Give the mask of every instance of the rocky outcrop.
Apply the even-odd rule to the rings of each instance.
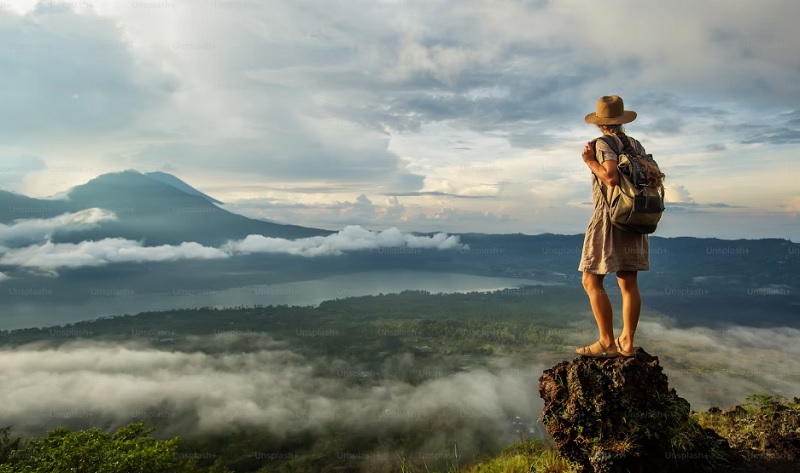
[[[568,362],[563,362],[544,372],[540,379],[539,391],[544,401],[542,415],[546,428],[562,456],[582,466],[584,472],[678,472],[712,471],[725,465],[734,456],[727,441],[711,430],[702,428],[691,414],[690,405],[671,388],[657,358],[639,349],[635,358],[592,359],[580,357]]]
[[[725,410],[714,407],[699,415],[700,421],[727,439],[732,448],[739,454],[740,460],[730,472],[747,472],[760,471],[773,473],[796,472],[800,471],[800,408],[800,399],[796,397],[791,401],[779,395],[755,394],[748,397],[744,405]]]

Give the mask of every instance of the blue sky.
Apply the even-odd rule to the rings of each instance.
[[[0,1],[0,188],[35,196],[52,196],[103,173],[129,169],[170,172],[245,215],[330,229],[356,224],[373,230],[397,227],[405,231],[516,233],[583,233],[591,212],[590,174],[579,156],[584,143],[599,133],[582,119],[601,95],[618,94],[640,117],[626,129],[652,152],[667,176],[668,210],[658,233],[663,236],[770,237],[800,239],[800,58],[793,50],[800,41],[800,3],[793,1],[631,1],[387,0],[29,1]]]

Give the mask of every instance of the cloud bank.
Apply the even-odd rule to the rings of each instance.
[[[43,219],[20,219],[9,225],[0,224],[0,243],[11,243],[23,241],[36,241],[50,238],[54,232],[68,232],[78,230],[83,230],[96,227],[101,222],[118,220],[116,215],[110,211],[98,208],[92,208],[72,213],[66,213],[55,217]]]
[[[459,241],[459,237],[440,233],[430,236],[417,236],[403,233],[396,228],[392,228],[378,232],[369,231],[356,225],[350,225],[334,234],[322,237],[314,237],[292,240],[266,237],[259,235],[250,235],[242,240],[231,242],[223,246],[224,250],[230,253],[284,253],[311,257],[323,255],[338,255],[348,251],[371,250],[382,248],[392,248],[403,247],[419,249],[436,249],[441,250],[458,249],[464,247]]]
[[[231,434],[243,428],[257,428],[279,438],[304,431],[321,440],[342,431],[372,439],[413,432],[427,440],[419,449],[428,453],[448,451],[455,441],[464,454],[491,443],[497,449],[514,440],[508,429],[514,416],[521,416],[531,425],[536,425],[537,400],[534,396],[537,376],[544,367],[536,365],[520,369],[498,367],[455,372],[451,369],[423,366],[408,353],[389,356],[376,368],[336,359],[306,359],[263,334],[245,343],[262,347],[242,354],[237,336],[221,335],[194,340],[205,352],[166,351],[127,344],[75,343],[55,348],[22,347],[12,351],[0,351],[0,375],[6,380],[0,388],[4,403],[0,410],[0,420],[13,424],[16,435],[65,424],[79,429],[94,426],[109,428],[138,420],[159,424],[158,435]],[[415,385],[402,380],[411,376],[422,380]],[[207,353],[225,345],[230,352]],[[396,464],[396,452],[390,452],[391,464]],[[392,469],[372,469],[368,471],[396,471]]]
[[[119,238],[106,238],[98,241],[85,241],[75,244],[46,242],[40,245],[32,245],[25,248],[11,250],[0,257],[0,264],[4,264],[44,270],[53,270],[61,268],[75,268],[97,266],[116,263],[133,262],[141,263],[146,262],[174,261],[184,259],[208,259],[227,258],[228,254],[218,249],[204,246],[195,242],[185,242],[178,245],[164,245],[152,247],[143,246],[141,242]]]
[[[101,222],[115,219],[114,213],[100,209],[90,209],[47,219],[29,219],[0,227],[0,241],[46,239],[46,241],[17,248],[0,248],[0,264],[40,270],[53,273],[56,269],[101,266],[109,264],[132,262],[136,263],[170,261],[189,259],[223,259],[239,254],[266,253],[277,253],[308,257],[339,255],[348,252],[401,247],[419,249],[451,250],[464,248],[458,237],[440,233],[429,236],[420,236],[404,233],[395,228],[379,231],[372,231],[351,225],[329,236],[304,238],[293,240],[255,235],[250,235],[241,240],[229,241],[220,248],[208,247],[195,242],[184,242],[178,245],[144,246],[142,242],[119,238],[107,238],[97,241],[85,241],[78,243],[54,243],[48,239],[54,232],[90,228]]]

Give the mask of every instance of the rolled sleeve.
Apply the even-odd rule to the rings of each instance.
[[[599,139],[596,143],[596,157],[597,161],[602,165],[605,160],[618,161],[618,156],[611,148],[607,143]]]

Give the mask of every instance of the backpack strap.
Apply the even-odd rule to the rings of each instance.
[[[607,135],[603,135],[596,139],[592,141],[595,142],[598,140],[601,140],[605,142],[617,155],[621,154],[618,145],[617,141],[614,137]]]

